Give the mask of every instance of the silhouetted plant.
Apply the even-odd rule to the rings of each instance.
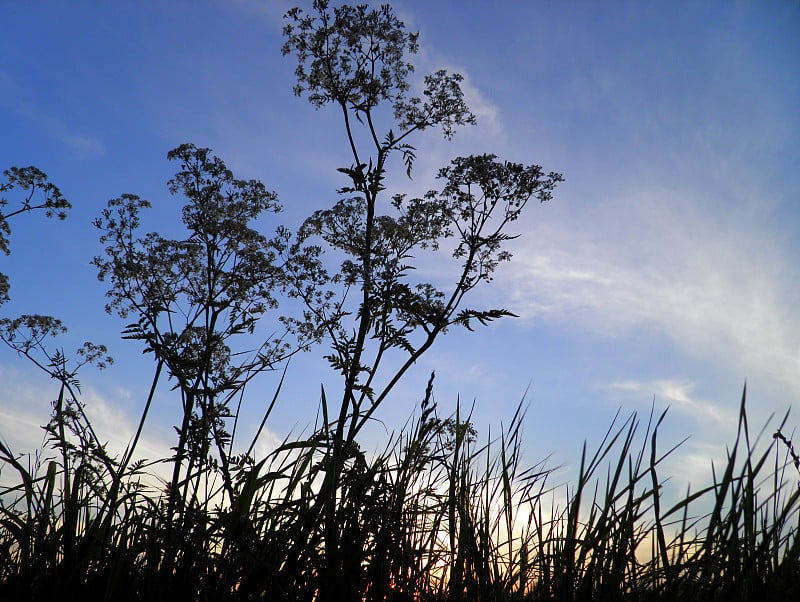
[[[475,123],[460,86],[463,77],[442,70],[426,77],[421,97],[409,95],[412,66],[408,57],[417,51],[417,35],[408,32],[387,4],[374,10],[364,5],[329,8],[327,0],[314,0],[314,13],[307,15],[297,7],[286,14],[284,54],[295,53],[297,61],[295,94],[304,95],[318,109],[330,104],[340,110],[353,164],[339,169],[349,181],[337,191],[343,197],[331,208],[315,212],[301,227],[298,244],[317,236],[344,257],[338,273],[326,279],[344,289],[340,296],[326,295],[321,303],[299,291],[295,292],[325,324],[332,351],[327,360],[343,379],[341,400],[332,420],[318,512],[323,518],[327,577],[323,596],[332,599],[355,599],[360,593],[343,564],[353,558],[342,549],[341,512],[348,505],[339,498],[346,494],[346,464],[358,434],[405,373],[449,326],[488,322],[512,314],[504,309],[476,310],[462,307],[465,296],[480,283],[489,281],[498,263],[512,257],[502,245],[512,237],[506,227],[518,217],[531,197],[546,202],[562,176],[555,173],[545,174],[541,167],[501,162],[491,155],[458,158],[438,173],[443,188],[412,199],[401,193],[391,194],[392,214],[379,214],[391,157],[399,155],[410,177],[417,150],[410,143],[413,134],[437,126],[449,140],[457,127]],[[427,249],[436,251],[450,237],[455,237],[451,254],[461,265],[454,270],[454,287],[442,290],[427,282],[410,283],[415,255]],[[382,375],[381,366],[395,349],[400,353],[400,367]],[[389,114],[394,116],[392,127],[382,128],[377,124]]]
[[[314,326],[301,320],[285,321],[284,332],[272,335],[254,349],[232,347],[240,337],[250,342],[255,331],[259,318],[279,305],[276,296],[284,281],[281,255],[288,245],[289,232],[281,228],[269,239],[249,226],[259,215],[280,211],[276,196],[256,180],[236,180],[223,162],[208,150],[186,143],[170,152],[168,158],[180,162],[180,170],[169,183],[170,192],[186,198],[181,217],[189,236],[182,240],[167,239],[155,233],[139,236],[140,214],[150,203],[132,194],[111,200],[95,224],[101,231],[106,257],[95,257],[99,278],[110,282],[108,310],[137,320],[126,327],[122,337],[144,341],[146,352],[153,354],[156,361],[154,389],[163,366],[181,395],[182,413],[166,511],[167,527],[177,520],[176,528],[168,533],[182,533],[185,521],[198,519],[197,528],[205,524],[211,496],[202,492],[215,472],[220,474],[228,503],[235,502],[233,471],[247,459],[232,456],[232,431],[237,416],[230,403],[258,373],[268,370],[314,340]],[[173,570],[168,549],[166,571]]]

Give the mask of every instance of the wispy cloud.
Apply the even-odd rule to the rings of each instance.
[[[45,441],[45,433],[42,427],[49,422],[52,411],[51,401],[57,393],[57,385],[52,381],[39,379],[37,374],[23,371],[0,364],[0,439],[8,443],[15,453],[34,453],[42,448]],[[101,394],[98,390],[84,382],[79,399],[97,437],[112,456],[121,458],[134,436],[140,416],[132,414],[124,408],[131,396],[129,391],[119,387],[110,394]],[[136,448],[135,459],[162,460],[172,456],[171,448],[176,442],[169,438],[175,435],[171,429],[158,426],[159,417],[151,414]],[[254,449],[255,457],[261,459],[277,448],[282,441],[278,435],[265,427]],[[161,477],[168,478],[167,469],[162,468],[159,472]],[[235,453],[241,453],[244,449],[237,449]]]
[[[43,381],[26,372],[0,365],[0,381],[4,382],[0,395],[0,437],[7,441],[15,452],[28,453],[39,449],[44,441],[44,432],[41,427],[49,421],[51,413],[51,401],[58,392],[52,381]],[[133,418],[123,409],[124,405],[118,400],[107,399],[90,386],[83,385],[80,401],[101,443],[107,444],[107,449],[112,455],[121,456],[134,435],[138,418]],[[143,458],[169,458],[171,443],[152,433],[145,433],[137,447],[137,456]]]
[[[638,400],[645,400],[649,394],[655,397],[655,403],[659,406],[668,405],[670,409],[705,424],[713,423],[717,427],[723,427],[726,434],[732,431],[730,427],[735,427],[737,417],[736,412],[729,407],[722,407],[718,404],[698,397],[695,393],[696,384],[685,380],[658,379],[650,381],[641,381],[629,380],[610,383],[605,388],[615,391],[634,394],[632,398]]]
[[[101,140],[95,137],[83,135],[77,135],[69,134],[65,128],[58,127],[50,129],[61,141],[78,152],[87,155],[101,155],[105,154],[106,150],[105,146]]]
[[[526,320],[567,324],[602,336],[617,337],[656,332],[687,355],[721,362],[748,377],[756,373],[776,379],[800,393],[800,318],[793,301],[800,298],[800,272],[782,246],[759,221],[758,216],[714,214],[712,204],[689,194],[679,201],[670,194],[645,192],[617,201],[608,201],[591,211],[575,206],[576,215],[566,212],[531,223],[523,244],[517,249],[515,269],[504,271],[499,279],[512,308]]]
[[[461,83],[461,88],[464,94],[465,101],[476,118],[478,129],[474,130],[467,130],[466,135],[474,135],[478,133],[483,143],[498,144],[506,140],[506,131],[503,124],[501,108],[491,101],[487,96],[473,81],[465,68],[444,66],[449,72],[460,73],[464,79]]]
[[[106,148],[102,140],[94,136],[81,132],[70,126],[59,116],[46,111],[37,103],[29,98],[29,94],[25,87],[16,82],[7,72],[0,71],[0,106],[4,106],[9,110],[30,123],[32,127],[43,130],[50,136],[83,156],[93,156],[105,154]]]
[[[713,474],[716,469],[718,479],[720,469],[725,466],[726,458],[726,448],[724,444],[690,440],[685,442],[661,463],[660,476],[664,487],[663,491],[669,501],[676,503],[684,499],[688,488],[695,492],[713,483]],[[708,505],[708,500],[701,500],[701,504],[693,507],[695,513]]]

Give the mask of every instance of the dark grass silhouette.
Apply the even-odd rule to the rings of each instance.
[[[615,419],[597,450],[583,450],[577,481],[564,488],[551,486],[552,472],[544,463],[524,469],[520,464],[522,409],[496,437],[480,444],[467,416],[439,417],[429,389],[417,415],[378,453],[366,454],[356,446],[349,450],[338,505],[340,536],[347,561],[346,578],[361,600],[796,600],[800,594],[800,550],[797,476],[791,451],[782,433],[757,453],[749,432],[743,394],[739,426],[727,460],[713,482],[670,507],[664,506],[659,466],[668,453],[658,451],[657,434],[664,415],[643,425],[635,414],[622,421]],[[125,468],[96,444],[88,423],[74,408],[77,400],[62,395],[47,429],[50,458],[37,466],[0,443],[4,483],[0,513],[0,600],[143,600],[315,600],[325,588],[323,526],[318,520],[308,523],[329,446],[328,429],[317,429],[308,437],[288,440],[263,459],[236,470],[233,503],[224,503],[214,470],[207,467],[208,495],[191,497],[180,522],[167,520],[168,491],[144,483],[155,462],[135,462]]]

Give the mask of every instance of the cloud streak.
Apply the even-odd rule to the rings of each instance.
[[[57,393],[57,386],[50,381],[46,384],[33,378],[30,374],[0,365],[0,379],[3,383],[2,397],[0,401],[0,422],[3,426],[0,436],[9,443],[12,450],[18,453],[30,453],[40,449],[45,441],[45,435],[42,426],[47,424],[52,412],[51,401]],[[101,443],[106,444],[108,452],[113,456],[121,457],[135,432],[137,421],[125,412],[120,401],[107,399],[90,386],[85,385],[79,399]],[[145,433],[137,446],[136,457],[153,459],[169,457],[171,443],[152,433]]]
[[[99,138],[75,131],[58,116],[43,110],[38,103],[25,99],[28,95],[27,90],[21,86],[6,72],[0,70],[0,106],[4,105],[11,111],[45,132],[50,136],[80,154],[86,156],[100,156],[106,153],[105,145]]]
[[[721,407],[717,404],[697,397],[694,392],[696,384],[686,380],[657,379],[649,381],[643,381],[629,380],[610,383],[606,388],[615,391],[635,394],[635,399],[643,400],[648,395],[654,395],[658,405],[667,404],[670,409],[694,419],[707,425],[711,423],[716,427],[722,427],[725,434],[731,433],[736,424],[737,416],[734,409],[727,407]]]
[[[758,373],[778,380],[800,394],[800,318],[793,305],[799,293],[800,272],[785,252],[752,215],[727,217],[713,216],[709,203],[676,202],[671,196],[645,193],[617,202],[608,202],[587,217],[565,215],[534,225],[526,237],[528,244],[517,249],[515,270],[506,270],[500,278],[513,310],[530,323],[555,321],[611,338],[654,331],[689,356],[723,362],[746,377]]]

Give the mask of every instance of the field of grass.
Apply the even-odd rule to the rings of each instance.
[[[150,476],[157,463],[172,463],[170,458],[139,462],[109,457],[86,420],[69,382],[64,380],[48,428],[48,445],[33,459],[0,444],[5,487],[0,495],[0,600],[306,600],[340,598],[371,600],[800,600],[800,492],[795,451],[779,429],[759,454],[748,424],[743,394],[739,426],[725,466],[718,467],[712,485],[688,492],[676,506],[664,507],[659,465],[672,450],[659,450],[656,437],[663,417],[615,419],[598,449],[581,451],[579,479],[565,487],[552,485],[552,471],[544,464],[528,467],[519,464],[523,414],[520,408],[509,426],[487,441],[480,438],[464,415],[439,417],[429,387],[416,416],[384,449],[370,454],[351,444],[332,505],[324,504],[326,469],[336,425],[323,423],[309,437],[287,440],[265,458],[241,457],[233,468],[233,491],[225,495],[214,463],[197,466],[179,484],[177,497]],[[333,520],[339,535],[338,555],[326,555],[324,527]]]

